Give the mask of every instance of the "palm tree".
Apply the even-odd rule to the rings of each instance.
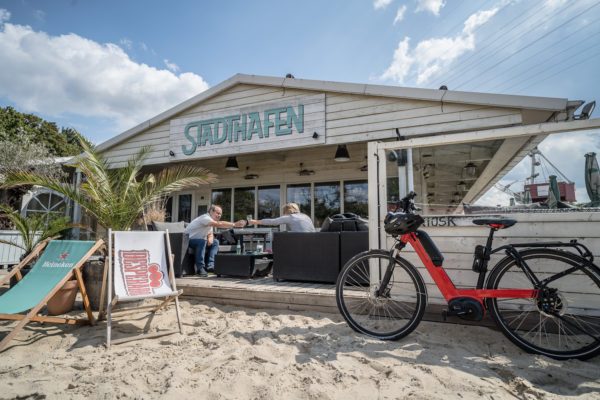
[[[68,182],[30,172],[18,172],[7,175],[2,187],[14,187],[24,185],[35,185],[51,189],[76,202],[98,221],[101,226],[118,230],[129,230],[143,213],[146,206],[163,200],[170,193],[217,181],[216,175],[203,168],[186,165],[164,169],[157,174],[142,174],[141,169],[151,150],[151,147],[144,147],[128,161],[124,168],[112,168],[108,161],[91,146],[81,142],[85,152],[76,157],[72,166],[80,170],[84,177],[83,182],[78,189]]]
[[[21,243],[13,241],[0,240],[0,243],[9,244],[24,250],[23,258],[29,254],[38,244],[47,239],[52,239],[60,237],[60,233],[65,230],[76,226],[69,223],[68,218],[64,217],[46,219],[46,216],[40,215],[25,217],[21,216],[19,212],[12,209],[4,205],[0,205],[0,211],[9,219],[21,236],[22,240]]]

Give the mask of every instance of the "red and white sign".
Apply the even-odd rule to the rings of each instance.
[[[168,294],[172,291],[169,280],[165,243],[165,237],[164,232],[114,232],[115,246],[114,260],[115,264],[114,282],[115,294],[122,299],[133,297],[151,297]]]

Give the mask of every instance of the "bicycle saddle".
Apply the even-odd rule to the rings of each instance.
[[[502,229],[509,228],[517,223],[517,221],[512,219],[496,218],[487,218],[485,219],[474,219],[472,222],[476,225],[487,225],[491,227],[489,228]]]

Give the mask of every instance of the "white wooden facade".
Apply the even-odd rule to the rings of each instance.
[[[281,204],[285,203],[285,184],[310,183],[367,179],[367,173],[360,168],[366,164],[367,142],[397,140],[396,131],[408,138],[537,123],[566,115],[570,102],[565,99],[542,98],[433,90],[241,75],[236,76],[100,145],[100,150],[117,166],[121,165],[144,145],[153,146],[147,165],[166,166],[179,162],[187,162],[207,168],[219,176],[219,182],[192,192],[193,209],[208,204],[211,189],[268,185],[281,185]],[[182,141],[174,138],[172,130],[194,120],[225,116],[255,109],[262,109],[271,104],[297,104],[301,98],[307,104],[305,130],[292,146],[271,139],[242,146],[238,143],[222,143],[219,148],[200,148],[191,156],[182,155]],[[496,164],[476,193],[480,195],[544,137],[533,136],[489,143],[489,155],[479,156],[471,151],[472,158],[478,157],[482,170],[499,150],[505,162]],[[344,163],[334,162],[333,157],[338,144],[347,144],[352,161]],[[233,173],[224,169],[226,156],[237,156],[240,170]],[[305,168],[316,172],[310,176],[298,176],[301,162]],[[248,173],[259,175],[257,180],[249,181],[242,179]],[[425,183],[417,180],[416,185],[426,192]],[[465,150],[456,148],[454,158],[459,157]],[[461,168],[464,162],[455,158],[456,168]],[[415,154],[415,162],[421,162],[419,154]],[[438,176],[442,179],[443,168],[439,168]],[[324,116],[319,109],[321,102],[324,107]],[[393,165],[388,174],[394,176]],[[324,120],[324,124],[311,122]]]
[[[369,180],[370,248],[377,248],[379,228],[378,209],[385,210],[385,200],[377,200],[376,195],[386,199],[385,178],[399,174],[394,163],[375,163],[374,154],[381,160],[387,159],[384,150],[396,149],[399,142],[412,149],[415,189],[422,199],[432,190],[440,193],[439,202],[447,201],[456,190],[456,181],[461,180],[460,172],[468,160],[477,163],[477,173],[459,200],[470,202],[475,201],[550,133],[567,130],[571,127],[586,129],[600,126],[598,122],[577,121],[563,122],[572,118],[573,112],[581,103],[563,99],[516,96],[329,82],[242,75],[236,76],[100,145],[99,149],[117,166],[122,165],[143,146],[152,145],[148,165],[156,169],[183,162],[207,168],[218,175],[219,182],[180,195],[192,195],[192,218],[196,216],[197,207],[209,205],[212,189],[276,185],[280,187],[282,206],[286,201],[286,185],[304,183],[339,182]],[[274,104],[298,104],[299,100],[309,98],[324,105],[324,116],[318,106],[308,112],[306,128],[301,139],[292,147],[277,146],[277,141],[265,142],[265,146],[242,147],[238,144],[220,147],[218,151],[198,149],[193,156],[185,157],[180,150],[183,142],[172,139],[172,129],[180,129],[190,121],[236,114]],[[519,225],[498,234],[496,244],[501,245],[510,240],[547,240],[579,238],[590,247],[596,256],[600,255],[600,230],[596,228],[599,214],[524,214],[518,216]],[[457,228],[425,227],[447,258],[445,265],[458,286],[473,286],[478,276],[470,270],[474,245],[482,243],[488,231],[482,227],[461,226]],[[352,160],[342,163],[333,161],[336,146],[346,144]],[[225,171],[227,156],[237,156],[239,171]],[[439,294],[425,273],[431,300],[440,301]],[[426,179],[423,169],[431,164],[434,179]],[[310,175],[299,175],[301,167],[315,172]],[[372,147],[378,141],[389,145],[386,149]],[[258,179],[244,180],[247,173],[258,175]],[[420,264],[410,252],[408,257],[416,265]],[[397,141],[397,130],[407,141]],[[555,228],[564,225],[570,226],[569,231]],[[323,124],[309,122],[323,119]],[[177,215],[177,201],[172,214]]]

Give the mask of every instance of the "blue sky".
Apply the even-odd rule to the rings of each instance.
[[[75,128],[98,144],[133,126],[238,73],[280,76],[291,73],[300,78],[434,88],[444,84],[450,89],[593,100],[600,97],[600,24],[600,1],[594,0],[460,0],[267,1],[154,1],[0,0],[0,106],[8,105]],[[539,147],[567,176],[577,182],[579,200],[586,200],[583,184],[583,153],[590,151],[600,152],[600,133],[586,132],[549,138]],[[527,174],[527,165],[519,166],[503,180],[506,184]],[[491,193],[487,201],[494,204],[505,200],[499,193]]]

